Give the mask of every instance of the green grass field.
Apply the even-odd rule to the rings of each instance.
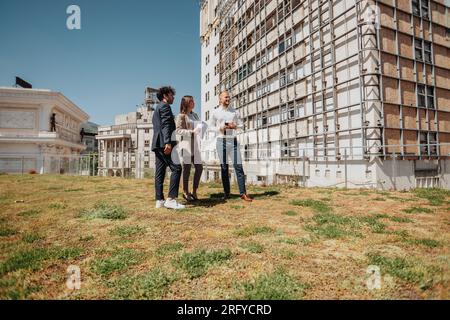
[[[374,190],[308,189],[276,186],[268,187],[249,187],[249,192],[256,200],[252,203],[244,203],[237,196],[226,202],[220,201],[221,189],[218,183],[202,184],[200,192],[201,201],[180,212],[154,208],[153,180],[131,180],[118,178],[24,175],[0,175],[0,299],[450,299],[450,277],[450,191],[437,189],[402,192],[382,192]],[[69,290],[66,285],[68,265],[80,266],[81,274],[81,290]],[[381,273],[381,289],[369,290],[366,285],[368,265],[379,266]]]

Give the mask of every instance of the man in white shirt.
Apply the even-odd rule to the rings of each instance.
[[[241,156],[238,142],[236,137],[237,129],[242,130],[244,127],[243,122],[241,118],[234,108],[230,106],[230,96],[227,90],[220,94],[219,106],[212,114],[210,121],[210,130],[215,131],[217,135],[216,142],[216,146],[221,165],[221,175],[224,192],[224,200],[228,199],[230,195],[230,184],[228,159],[232,158],[233,163],[238,183],[241,199],[251,202],[253,200],[247,195],[245,183],[245,174],[243,169]]]

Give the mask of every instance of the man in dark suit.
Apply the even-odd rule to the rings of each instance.
[[[178,192],[182,169],[177,152],[172,150],[176,144],[176,139],[175,131],[176,127],[173,113],[170,106],[174,102],[175,90],[170,87],[161,87],[157,93],[157,97],[161,103],[155,107],[152,120],[153,126],[153,131],[152,150],[155,154],[155,180],[156,208],[160,208],[163,206],[170,209],[184,209],[184,205],[177,203]],[[171,169],[170,185],[168,199],[164,201],[163,185],[167,167]]]

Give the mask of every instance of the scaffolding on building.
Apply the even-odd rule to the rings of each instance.
[[[221,20],[220,27],[220,89],[229,91],[239,110],[246,118],[246,123],[250,123],[255,116],[259,119],[266,119],[274,107],[281,114],[291,110],[291,104],[306,103],[311,105],[311,113],[302,117],[296,114],[293,118],[289,116],[278,123],[279,131],[278,144],[288,146],[297,145],[300,139],[312,140],[312,145],[318,148],[313,155],[314,159],[338,159],[343,155],[339,147],[347,137],[356,134],[360,136],[360,142],[364,149],[364,160],[380,154],[380,147],[388,144],[385,131],[389,127],[385,120],[384,106],[386,102],[383,87],[382,58],[380,32],[380,1],[366,0],[358,0],[335,15],[334,1],[301,0],[265,0],[247,1],[227,0],[218,2],[218,14]],[[266,55],[270,45],[277,45],[287,40],[291,41],[297,26],[301,23],[306,25],[310,33],[301,40],[306,47],[304,56],[296,56],[295,48],[301,45],[297,42],[275,57],[279,82],[283,79],[284,84],[278,86],[279,103],[271,106],[266,95],[255,98],[256,112],[248,109],[249,104],[248,89],[264,87],[268,80],[269,72],[263,74],[257,71],[266,68],[271,61],[267,59],[252,71],[246,65],[251,59]],[[310,65],[310,74],[289,82],[287,78],[292,69],[300,60]],[[343,87],[351,95],[351,87],[358,85],[358,100],[348,96],[346,105],[339,103],[338,92]],[[400,120],[400,134],[397,153],[402,157],[408,157],[405,144],[404,129]],[[347,118],[348,122],[345,129],[340,121],[343,113],[351,113],[356,111],[360,114],[359,125],[351,124],[350,114]],[[336,69],[344,64],[348,71],[353,63],[357,63],[357,72],[346,77],[338,77]],[[308,133],[297,130],[297,121],[305,119],[311,122],[313,131]],[[246,140],[247,149],[258,148],[262,142],[258,133],[254,141]],[[260,131],[274,125],[262,120],[261,125],[247,128],[247,133],[253,130]],[[344,58],[336,56],[336,45],[343,42],[346,46],[346,53]],[[257,23],[259,15],[265,18],[274,13],[274,23],[270,24],[271,29],[267,30],[267,20]],[[345,31],[336,35],[335,28],[336,21],[345,22]],[[308,89],[306,94],[297,92],[298,83],[307,81]],[[354,35],[358,44],[356,52],[349,52],[348,46]],[[303,17],[294,21],[294,11],[303,11]],[[255,85],[248,83],[251,73],[256,73]],[[262,46],[255,49],[249,55],[250,47],[258,41]],[[250,37],[249,43],[242,45],[246,48],[240,52],[236,48]],[[427,139],[428,144],[439,143],[439,133],[435,139]],[[276,39],[267,39],[268,34],[276,29]],[[389,157],[393,150],[382,150],[383,157]],[[262,38],[255,38],[254,30],[259,30]],[[243,67],[246,74],[241,80],[240,71]],[[423,25],[423,17],[420,17],[420,31]],[[395,21],[398,8],[393,8]],[[434,149],[429,147],[426,156],[432,157],[429,151]],[[400,70],[399,57],[397,57],[397,69]],[[404,104],[400,103],[400,118]],[[332,147],[333,153],[328,152],[328,146]],[[427,121],[429,110],[425,109]],[[417,143],[424,144],[419,138],[419,134]],[[283,91],[287,91],[287,95],[283,98]],[[352,147],[353,138],[348,141]],[[345,6],[348,2],[343,1],[341,5]],[[397,54],[400,49],[397,41]],[[401,97],[401,84],[398,88]],[[270,141],[268,136],[263,141]],[[396,81],[401,82],[400,75]],[[294,52],[292,58],[289,52]]]

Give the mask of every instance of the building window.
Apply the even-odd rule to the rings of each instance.
[[[288,114],[289,118],[290,119],[294,119],[296,117],[294,103],[291,103],[289,106]]]
[[[424,47],[423,45],[424,51],[424,56],[425,62],[430,63],[432,63],[432,55],[431,50],[432,52],[431,46],[431,42],[425,41],[424,42]]]
[[[149,168],[149,161],[144,161],[144,166],[145,168]]]
[[[288,118],[288,112],[286,104],[285,106],[284,104],[281,108],[281,121],[286,121]]]
[[[149,133],[150,131],[150,129],[144,129],[145,134],[146,133]]]
[[[415,55],[415,59],[420,61],[424,61],[428,63],[432,63],[432,46],[431,42],[422,40],[423,39],[415,38],[414,37]]]
[[[280,75],[280,87],[284,86],[285,84],[286,86],[286,75],[284,70]]]
[[[238,27],[238,31],[240,31],[245,27],[246,23],[246,17],[244,14],[242,17],[238,19],[237,25]]]
[[[205,101],[208,102],[209,100],[209,95],[210,97],[209,92],[209,91],[205,93]]]
[[[239,43],[238,46],[238,50],[239,54],[243,54],[247,49],[247,39],[245,39]]]
[[[429,155],[427,154],[433,155],[437,155],[437,133],[433,132],[421,132],[420,135],[420,154],[423,155]]]
[[[145,140],[144,145],[145,147],[149,147],[150,145],[150,141],[149,140]]]
[[[209,111],[205,112],[205,121],[208,121],[209,119]]]
[[[434,87],[430,86],[427,86],[427,107],[433,109],[434,109]]]
[[[414,15],[419,16],[420,16],[425,19],[429,19],[429,11],[428,0],[412,0],[412,10]]]
[[[420,16],[420,0],[412,0],[412,10],[414,15],[416,15]]]
[[[267,116],[268,115],[264,114],[262,116],[262,126],[266,126],[268,122],[267,120]]]
[[[421,4],[422,16],[424,19],[429,19],[429,15],[428,0],[421,0]]]
[[[435,109],[434,102],[434,87],[430,86],[427,86],[419,84],[418,86],[417,84],[417,103],[419,107],[426,107],[431,109]]]
[[[422,46],[422,40],[418,38],[414,38],[415,48],[415,59],[418,60],[423,61]]]
[[[286,49],[290,48],[292,45],[292,37],[288,37],[290,38],[287,38],[285,42],[286,44]]]
[[[283,143],[282,152],[282,156],[284,157],[288,157],[289,155],[289,147],[287,142],[285,142]]]
[[[151,151],[145,150],[144,152],[144,156],[149,156],[150,152]]]
[[[287,82],[290,83],[294,81],[295,79],[295,73],[293,67],[291,67],[288,71]]]
[[[423,85],[418,85],[417,88],[417,101],[418,107],[424,107],[426,106],[425,97],[425,86]]]
[[[437,133],[433,132],[429,132],[429,136],[430,154],[433,155],[437,155]]]
[[[237,81],[239,82],[240,81],[244,79],[248,76],[253,72],[253,60],[248,62],[238,69]]]
[[[279,43],[279,49],[278,47],[279,54],[283,53],[285,49],[285,45],[284,41],[283,41]]]

